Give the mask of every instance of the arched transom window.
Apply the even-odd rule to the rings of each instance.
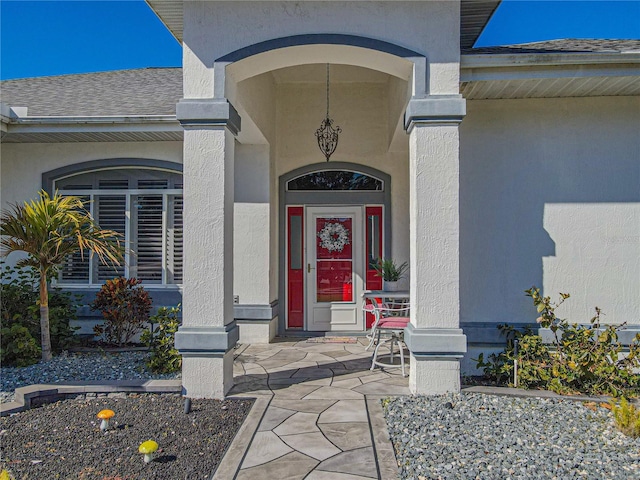
[[[80,173],[54,181],[53,187],[63,194],[79,196],[88,203],[92,215],[102,228],[114,230],[123,235],[126,249],[124,266],[115,268],[102,265],[96,258],[78,254],[69,257],[59,272],[59,284],[99,284],[115,276],[135,277],[148,284],[181,284],[183,275],[183,186],[181,173],[167,170],[131,168],[119,168]]]
[[[287,191],[382,191],[384,187],[383,181],[374,177],[360,172],[344,170],[324,170],[305,174],[288,181],[287,186]]]

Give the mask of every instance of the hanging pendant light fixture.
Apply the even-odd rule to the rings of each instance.
[[[317,138],[319,148],[325,156],[327,163],[334,152],[337,146],[339,137],[339,133],[341,133],[341,128],[337,126],[333,129],[333,121],[329,115],[329,96],[330,92],[329,85],[329,64],[326,65],[326,103],[327,107],[326,114],[326,118],[321,123],[320,128],[316,130],[315,135]]]

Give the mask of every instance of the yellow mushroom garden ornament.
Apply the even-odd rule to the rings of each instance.
[[[147,463],[151,462],[153,460],[155,452],[158,450],[158,443],[152,440],[148,440],[144,442],[139,446],[139,453],[144,454],[144,462]]]
[[[107,430],[109,427],[109,422],[111,418],[115,415],[114,411],[113,411],[109,409],[105,409],[100,411],[97,415],[98,419],[102,420],[100,427],[100,430],[103,431]]]

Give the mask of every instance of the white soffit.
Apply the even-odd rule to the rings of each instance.
[[[326,63],[320,64],[310,64],[300,65],[274,70],[271,73],[274,79],[277,84],[300,83],[317,83],[324,84],[326,81]],[[350,65],[331,64],[330,79],[332,84],[337,83],[375,83],[386,84],[389,80],[389,75],[376,70]]]
[[[182,44],[183,36],[183,0],[145,0],[147,4],[165,26],[172,34],[177,41]]]
[[[588,53],[586,54],[563,54],[461,55],[461,83],[460,92],[467,100],[492,99],[541,98],[601,96],[626,96],[640,95],[640,53],[612,54]]]
[[[183,130],[175,116],[155,116],[153,117],[24,117],[16,119],[12,118],[1,133],[0,142],[5,143],[65,143],[88,142],[134,142],[183,141]]]

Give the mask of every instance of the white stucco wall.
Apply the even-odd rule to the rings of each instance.
[[[597,97],[587,98],[471,101],[467,103],[467,115],[461,126],[460,205],[461,226],[460,237],[461,322],[532,322],[537,316],[530,299],[522,292],[533,285],[543,288],[545,294],[557,298],[558,292],[570,293],[571,297],[557,313],[573,322],[587,323],[597,306],[604,310],[604,322],[640,324],[640,135],[640,97]]]
[[[213,96],[214,81],[213,66],[216,59],[241,48],[264,41],[293,35],[306,34],[340,33],[374,38],[408,48],[427,56],[430,63],[428,74],[429,91],[433,94],[448,93],[458,93],[459,61],[459,1],[404,2],[400,1],[378,2],[345,1],[325,2],[321,1],[217,2],[212,1],[204,2],[185,2],[184,15],[185,32],[183,57],[185,98],[208,98]],[[310,58],[309,63],[317,62]]]
[[[75,143],[3,144],[1,148],[0,163],[1,173],[1,206],[5,209],[8,203],[19,203],[35,198],[42,187],[42,174],[51,170],[70,165],[93,160],[116,158],[138,158],[169,161],[178,163],[182,163],[182,142],[121,142],[98,143],[85,142]]]
[[[269,175],[269,145],[238,145],[236,149],[235,168],[234,242],[234,295],[239,296],[239,304],[248,304],[267,305],[271,302],[270,293],[270,214],[273,209],[270,204]]]

